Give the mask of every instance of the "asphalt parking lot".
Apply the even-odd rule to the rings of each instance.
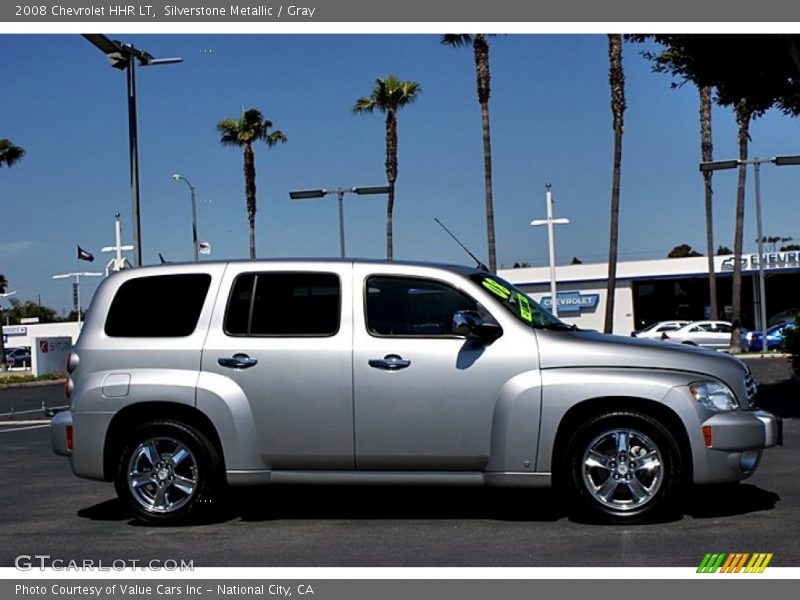
[[[0,512],[4,524],[0,531],[0,566],[13,566],[17,555],[48,555],[65,560],[191,560],[197,566],[561,566],[632,567],[697,566],[706,552],[774,552],[772,566],[800,566],[800,481],[797,470],[800,441],[800,384],[790,379],[782,358],[750,359],[751,368],[760,384],[760,404],[784,416],[785,446],[768,450],[756,475],[736,487],[698,489],[687,499],[681,516],[668,522],[636,526],[603,526],[571,521],[552,492],[480,488],[282,487],[248,489],[231,493],[216,522],[186,527],[160,528],[141,526],[118,504],[111,484],[81,480],[72,475],[66,459],[51,454],[47,419],[40,409],[63,404],[61,386],[0,389],[0,470],[4,479],[0,491]]]

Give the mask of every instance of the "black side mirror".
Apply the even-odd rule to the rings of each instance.
[[[453,316],[452,325],[452,333],[455,335],[465,337],[472,340],[477,340],[483,343],[489,344],[498,338],[503,334],[502,328],[498,325],[494,323],[484,322],[480,315],[475,311],[464,310],[456,312]]]

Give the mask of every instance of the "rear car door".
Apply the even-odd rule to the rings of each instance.
[[[231,291],[219,298],[203,354],[202,369],[225,377],[244,392],[255,426],[265,467],[271,469],[354,469],[352,383],[351,264],[333,263],[300,267],[290,263],[234,263],[228,266],[221,289]]]

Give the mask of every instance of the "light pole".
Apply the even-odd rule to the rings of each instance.
[[[553,218],[553,204],[551,184],[547,182],[546,187],[546,203],[547,219],[539,219],[531,221],[530,225],[535,226],[547,225],[547,229],[549,253],[550,282],[551,294],[551,311],[553,315],[558,316],[558,309],[556,285],[554,235],[553,224],[569,224],[568,218]]]
[[[189,180],[180,174],[172,174],[172,179],[176,181],[184,181],[188,186],[190,190],[191,205],[192,225],[193,259],[196,263],[199,259],[198,254],[198,239],[197,228],[196,203],[195,188]]]
[[[157,59],[148,53],[136,48],[132,45],[113,40],[101,34],[84,34],[83,37],[97,47],[108,59],[112,67],[121,70],[127,70],[127,87],[131,194],[132,210],[132,225],[135,249],[134,254],[134,266],[139,267],[142,263],[140,220],[139,178],[138,159],[138,139],[136,105],[135,64],[137,60],[142,67],[164,64],[170,64],[182,62],[182,58],[171,58]]]
[[[103,273],[95,272],[75,272],[71,273],[57,274],[52,276],[53,279],[61,279],[71,277],[75,277],[75,281],[73,282],[74,298],[74,304],[77,315],[77,320],[79,327],[81,322],[81,311],[80,288],[80,278],[83,276],[87,276],[94,277],[103,275]]]
[[[338,199],[339,228],[340,248],[340,255],[343,259],[346,256],[345,249],[344,212],[343,205],[344,195],[347,193],[354,193],[358,195],[389,194],[389,186],[361,186],[359,187],[328,189],[313,189],[293,191],[289,192],[290,199],[295,200],[321,198],[327,195],[336,195]]]
[[[756,327],[766,335],[767,324],[766,309],[766,300],[763,245],[763,239],[760,182],[760,166],[768,162],[778,166],[795,165],[800,165],[800,155],[791,156],[777,156],[770,158],[754,158],[750,160],[742,161],[737,159],[731,160],[700,162],[698,169],[702,172],[731,169],[744,165],[753,165],[754,171],[755,206],[756,212],[757,238],[759,293],[759,322]],[[736,255],[733,260],[740,260]]]

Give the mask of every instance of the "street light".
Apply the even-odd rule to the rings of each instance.
[[[535,226],[547,225],[547,229],[549,253],[550,282],[551,296],[551,311],[553,315],[558,316],[558,308],[556,284],[555,262],[554,233],[553,224],[569,224],[568,218],[553,218],[553,204],[551,184],[547,182],[546,187],[546,203],[547,219],[539,219],[531,221],[530,225]]]
[[[361,186],[359,187],[328,189],[313,189],[293,191],[289,192],[290,199],[295,200],[321,198],[327,195],[336,195],[338,199],[339,223],[340,251],[341,258],[345,258],[345,242],[343,201],[345,193],[353,193],[359,195],[389,194],[390,186]]]
[[[800,165],[800,155],[790,155],[788,156],[777,156],[769,158],[756,158],[744,161],[740,160],[708,161],[699,163],[699,170],[703,172],[736,168],[740,166],[753,165],[754,171],[755,205],[756,213],[758,264],[759,290],[759,324],[756,325],[766,334],[767,323],[766,310],[766,299],[764,265],[763,238],[761,208],[760,179],[760,165],[770,163],[780,166]],[[738,256],[733,260],[739,260]]]
[[[137,61],[141,67],[182,62],[182,58],[169,58],[157,59],[148,53],[136,48],[132,45],[113,40],[101,34],[83,34],[83,37],[103,52],[112,67],[121,70],[127,70],[127,84],[129,139],[130,173],[132,212],[132,225],[135,249],[134,254],[134,266],[139,267],[142,263],[140,221],[138,154],[138,142],[136,106],[135,65]]]
[[[188,186],[190,190],[191,205],[192,227],[193,261],[198,262],[198,241],[197,228],[196,205],[195,188],[188,179],[178,173],[172,175],[172,179],[176,181],[184,181]]]
[[[75,277],[75,282],[73,282],[73,293],[74,291],[73,301],[77,315],[77,320],[79,327],[81,322],[81,311],[80,288],[80,278],[83,276],[89,276],[94,277],[103,275],[103,273],[95,272],[74,272],[72,273],[68,273],[53,275],[52,279],[61,279],[71,277]]]

